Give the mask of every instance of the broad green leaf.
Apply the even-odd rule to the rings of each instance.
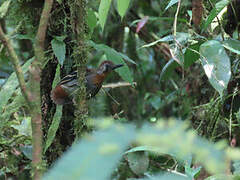
[[[4,17],[6,14],[9,8],[9,6],[11,2],[11,0],[8,0],[4,1],[0,7],[0,19]]]
[[[222,9],[226,7],[230,2],[230,0],[222,0],[218,2],[217,2],[215,6],[211,11],[209,16],[208,17],[206,21],[203,25],[203,26],[202,30],[205,31],[209,25],[210,24],[211,24],[214,18],[220,13]]]
[[[110,60],[116,64],[124,64],[124,66],[118,69],[116,69],[116,72],[120,73],[119,74],[124,80],[130,82],[128,83],[132,83],[133,81],[133,77],[127,65],[123,59],[122,57],[126,57],[122,55],[124,54],[119,53],[113,49],[106,45],[102,44],[96,44],[92,41],[89,41],[89,45],[95,48],[96,50],[100,51],[104,51],[109,61]],[[128,59],[130,59],[129,57]]]
[[[129,144],[135,137],[135,127],[128,125],[113,125],[104,130],[94,132],[93,134],[81,139],[81,141],[73,146],[69,151],[65,153],[62,157],[53,167],[43,178],[43,180],[66,179],[72,179],[70,180],[79,179],[84,179],[82,180],[93,179],[104,180],[109,179],[112,172],[117,165],[117,162],[121,159],[122,154]]]
[[[0,113],[2,113],[4,108],[14,92],[19,84],[18,81],[17,77],[15,72],[11,74],[7,81],[3,86],[0,91]],[[28,71],[29,65],[30,67],[32,60],[33,62],[34,57],[30,59],[22,66],[23,73],[25,73]]]
[[[121,17],[122,18],[123,18],[129,6],[130,2],[130,0],[118,0],[117,2],[118,12]]]
[[[92,9],[88,9],[87,18],[87,23],[90,30],[90,34],[91,36],[93,32],[95,27],[96,27],[97,23],[97,18],[94,11]]]
[[[99,22],[102,28],[103,31],[105,24],[105,23],[107,19],[108,12],[110,8],[111,2],[113,0],[101,0],[100,5],[98,10],[99,16]]]
[[[30,145],[26,145],[18,147],[20,148],[21,152],[23,152],[23,153],[28,159],[32,160],[32,146]]]
[[[58,106],[56,107],[56,111],[55,113],[51,124],[48,130],[47,138],[44,149],[44,153],[45,153],[52,143],[55,137],[57,130],[58,130],[62,115],[62,106]],[[60,66],[58,65],[55,75],[54,81],[53,82],[53,87],[52,85],[53,89],[59,81],[60,79]]]
[[[227,49],[239,55],[240,55],[240,41],[238,41],[240,40],[231,39],[223,41],[223,46]]]
[[[211,84],[219,93],[222,97],[224,89],[226,89],[231,76],[231,67],[230,60],[223,47],[220,42],[219,42],[215,40],[211,40],[204,43],[200,46],[200,51],[201,57],[200,59],[204,69],[205,73],[207,76]]]
[[[51,42],[52,48],[54,53],[57,58],[59,63],[61,64],[59,65],[63,65],[65,58],[66,50],[66,46],[64,42],[61,37],[55,37]]]
[[[200,46],[202,43],[203,42],[200,42],[193,44],[188,47],[184,54],[184,68],[186,69],[190,67],[195,61],[199,59],[200,55],[199,50]]]
[[[146,152],[136,152],[132,153],[128,153],[127,155],[127,159],[130,169],[137,175],[142,175],[147,171],[149,164],[149,160],[148,156]]]
[[[170,1],[166,8],[164,9],[166,10],[170,7],[177,3],[178,3],[179,0],[170,0]]]

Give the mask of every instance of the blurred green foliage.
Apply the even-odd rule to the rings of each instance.
[[[191,1],[182,0],[177,20],[177,33],[175,38],[172,34],[178,0],[159,1],[119,0],[89,0],[87,21],[88,25],[88,47],[89,67],[96,67],[104,60],[109,59],[116,63],[122,63],[126,66],[108,77],[105,84],[121,81],[135,82],[137,86],[130,86],[114,88],[104,88],[95,98],[88,101],[89,109],[89,118],[86,125],[94,131],[89,133],[71,147],[65,147],[66,153],[56,146],[50,147],[55,143],[63,124],[72,122],[61,122],[62,112],[62,106],[55,107],[51,103],[43,106],[52,108],[50,112],[52,118],[46,130],[44,151],[49,151],[61,156],[49,171],[46,171],[43,179],[109,179],[129,180],[142,179],[237,179],[240,171],[239,159],[240,155],[238,149],[229,148],[223,139],[228,139],[230,145],[234,139],[239,143],[240,105],[238,90],[239,82],[239,56],[240,52],[238,36],[229,37],[222,29],[226,16],[218,17],[221,24],[217,24],[216,28],[212,28],[216,17],[230,2],[225,0],[208,1],[204,2],[204,15],[200,29],[196,28],[191,24],[192,14]],[[24,100],[19,89],[18,82],[8,55],[7,49],[0,43],[0,179],[8,178],[29,179],[31,166],[31,127],[29,114],[26,110]],[[28,81],[28,68],[34,56],[32,46],[39,22],[43,1],[29,0],[19,0],[15,2],[8,0],[0,0],[0,23],[13,42],[15,50],[20,58],[26,81]],[[49,23],[46,46],[46,63],[44,67],[51,63],[59,63],[52,88],[59,82],[59,77],[68,73],[75,67],[72,60],[73,52],[73,44],[69,13],[72,1],[57,0],[54,4]],[[148,15],[147,23],[136,33],[137,28],[142,19]],[[48,153],[44,156],[47,160]]]

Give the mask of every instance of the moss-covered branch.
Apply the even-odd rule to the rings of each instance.
[[[77,93],[76,102],[75,118],[74,127],[76,138],[80,137],[83,133],[84,130],[85,132],[88,128],[84,125],[86,125],[85,121],[88,113],[88,110],[86,102],[86,94],[85,81],[85,77],[87,58],[87,47],[85,43],[86,36],[86,0],[79,0],[77,1],[73,1],[71,5],[71,20],[72,28],[75,38],[77,42],[75,46],[74,53],[75,64],[77,65],[78,75],[79,88]]]
[[[51,10],[52,8],[53,0],[45,0],[45,1],[41,16],[39,26],[36,37],[36,41],[34,45],[35,60],[32,65],[30,69],[30,81],[32,92],[32,102],[31,102],[33,107],[32,116],[32,135],[33,153],[32,158],[33,171],[34,179],[37,180],[41,178],[42,162],[42,141],[43,137],[42,128],[41,103],[40,105],[40,78],[42,67],[44,63],[44,44],[46,33],[48,22],[50,15]]]

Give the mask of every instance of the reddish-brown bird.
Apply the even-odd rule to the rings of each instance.
[[[102,86],[102,84],[108,74],[112,71],[118,68],[123,66],[123,64],[121,64],[115,65],[113,62],[109,61],[103,61],[97,69],[87,69],[86,72],[86,79],[85,83],[86,87],[87,97],[89,99],[93,97],[98,93]],[[51,97],[52,99],[55,104],[63,105],[65,104],[72,103],[72,100],[77,89],[78,88],[77,71],[74,71],[74,72],[64,77],[51,92]]]

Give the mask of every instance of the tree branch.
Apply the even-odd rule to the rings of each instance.
[[[101,86],[104,88],[113,88],[111,89],[121,87],[131,86],[131,84],[127,82],[120,82],[116,83],[112,83]],[[133,82],[133,85],[135,86],[138,84],[135,82]]]
[[[29,92],[27,90],[26,85],[24,79],[24,75],[20,65],[20,62],[15,51],[14,50],[10,40],[4,33],[0,23],[0,39],[4,45],[6,47],[7,47],[9,54],[11,58],[10,60],[11,60],[14,66],[14,69],[15,71],[20,85],[21,91],[28,105],[30,106],[30,99]]]
[[[51,10],[52,8],[53,0],[45,0],[44,6],[42,12],[38,29],[34,46],[35,59],[32,64],[29,71],[31,75],[30,77],[30,81],[32,93],[32,96],[31,101],[33,110],[32,113],[32,140],[33,150],[32,157],[33,175],[33,179],[38,180],[40,180],[42,173],[42,139],[43,139],[42,124],[41,106],[40,101],[40,78],[42,67],[44,63],[44,44],[48,22],[50,15]]]

